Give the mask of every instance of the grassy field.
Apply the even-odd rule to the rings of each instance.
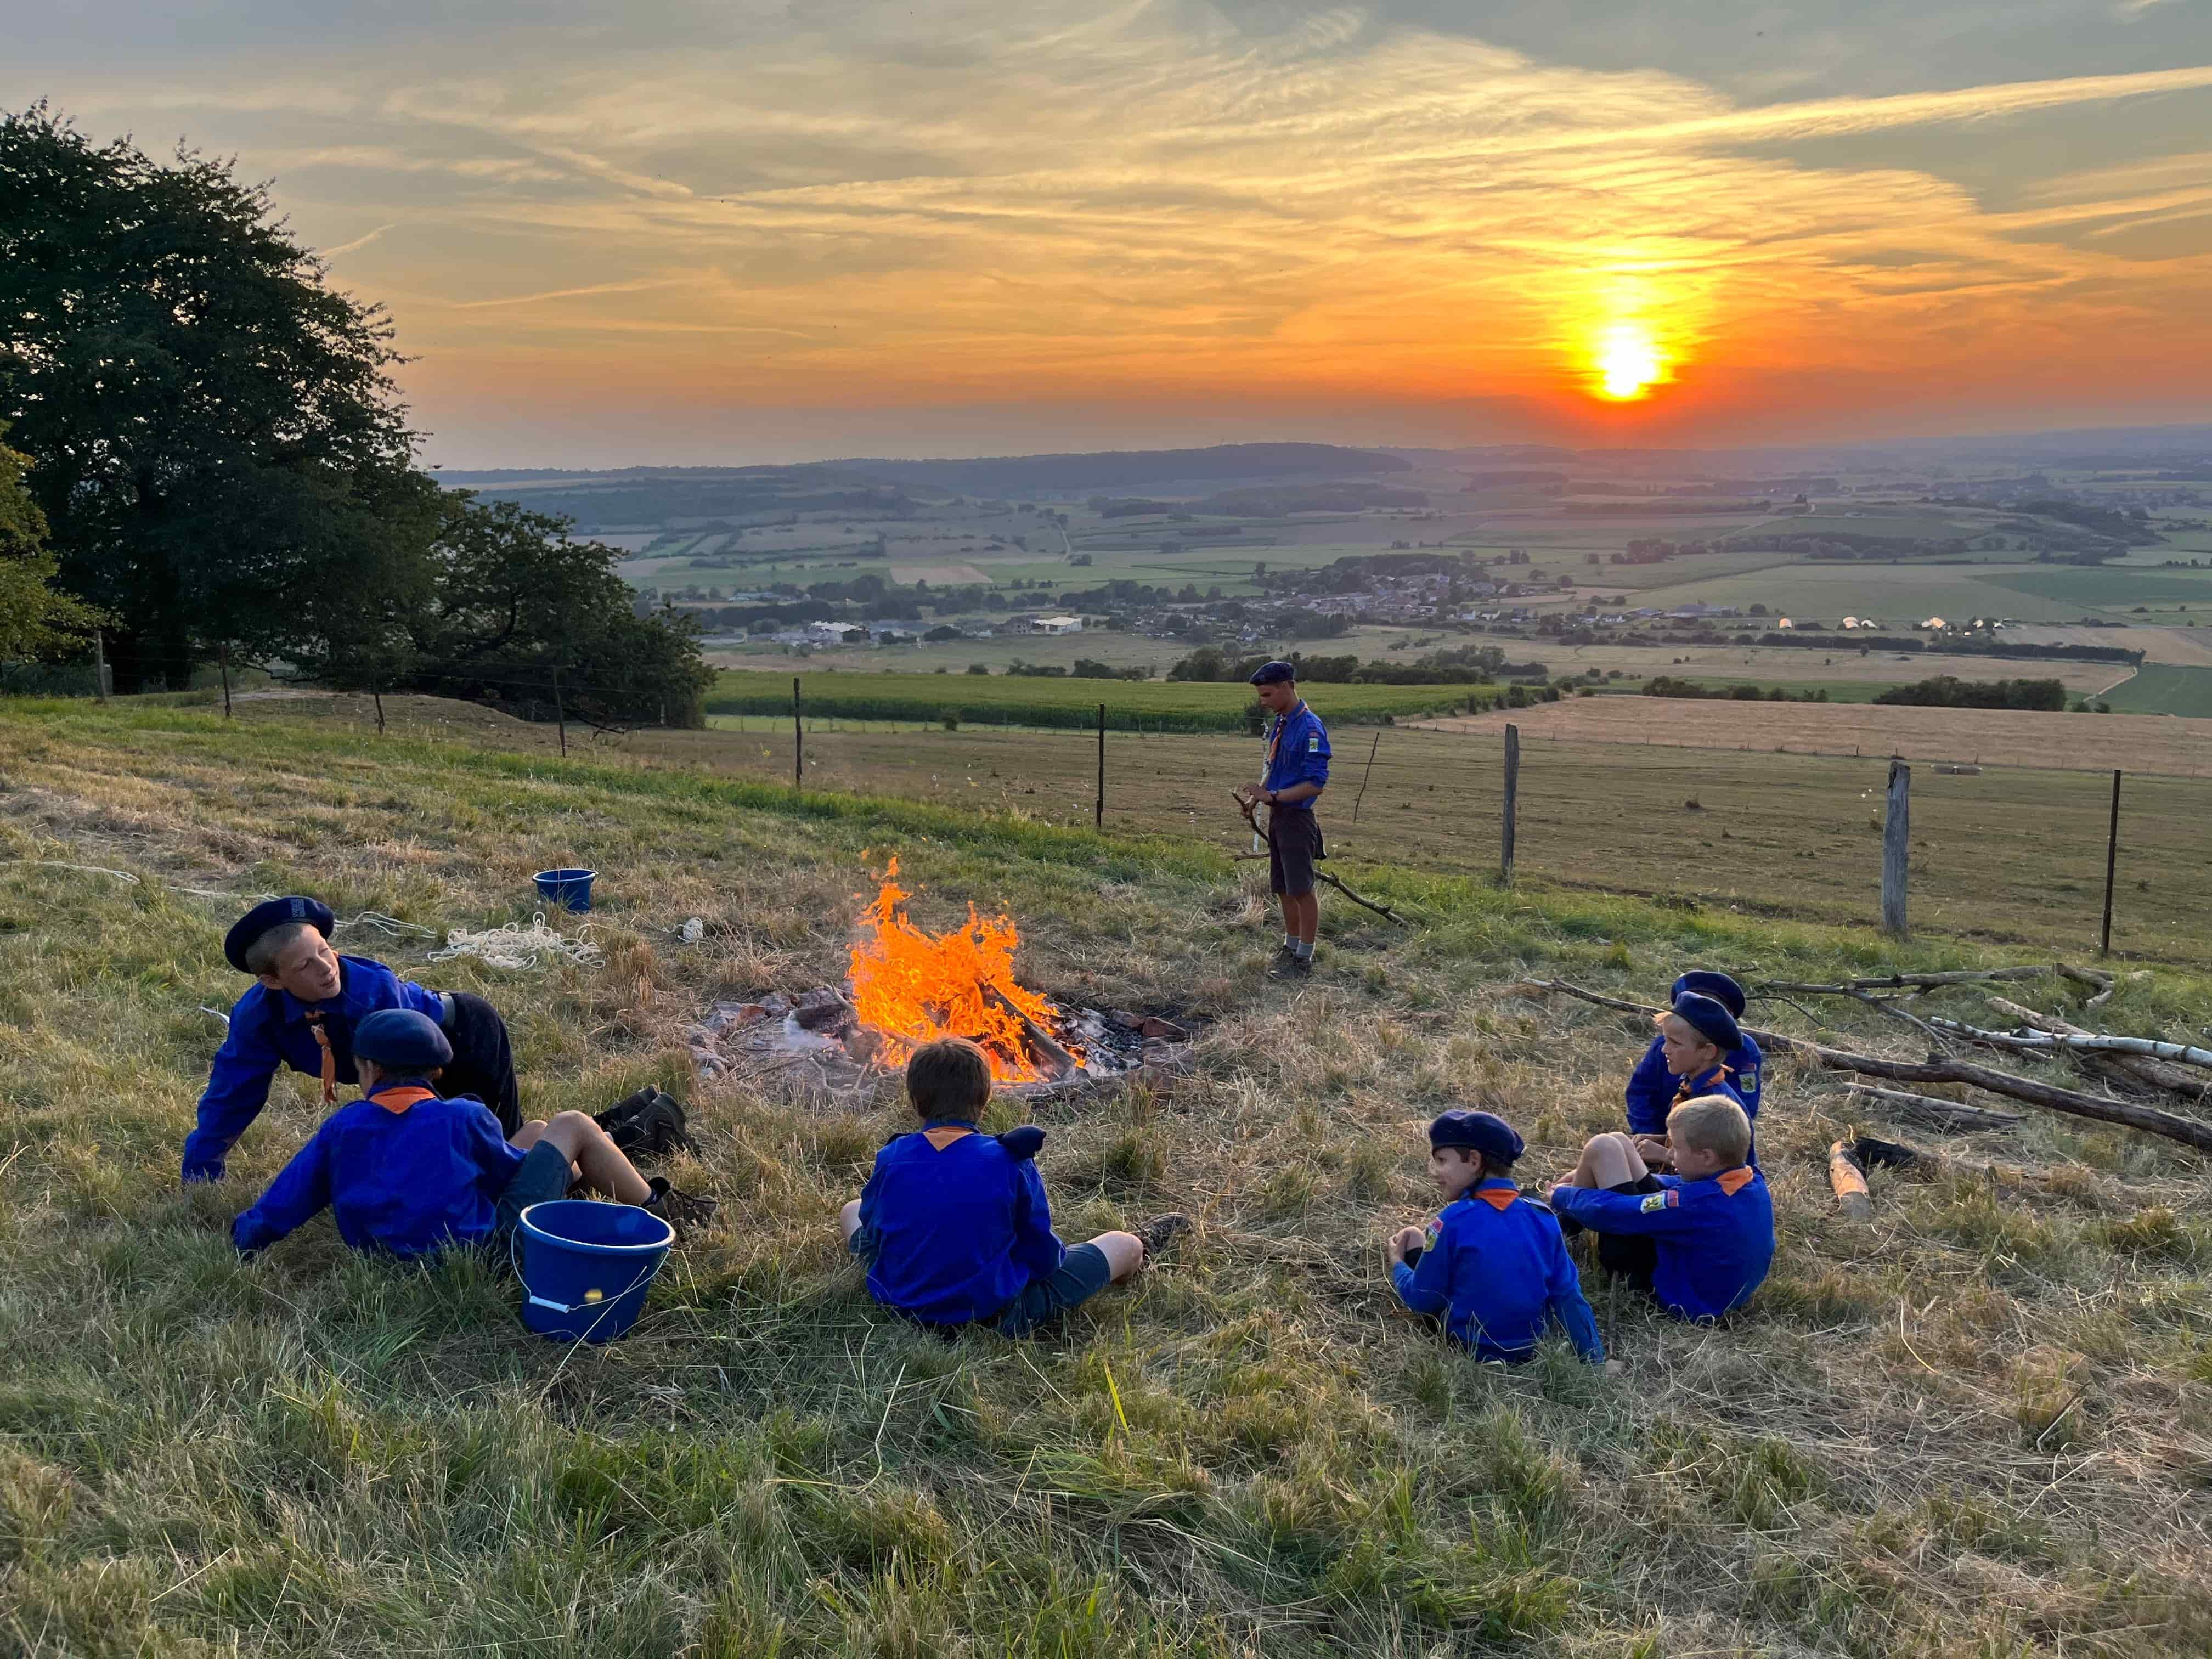
[[[1816,562],[1777,566],[1740,575],[1700,580],[1688,579],[1694,563],[1678,560],[1659,568],[1683,572],[1675,581],[1644,591],[1638,603],[1668,607],[1692,602],[1743,605],[1760,602],[1776,614],[1835,622],[1846,615],[1878,617],[1896,625],[1911,625],[1935,614],[1948,617],[1990,615],[2045,623],[2070,622],[2094,606],[2089,599],[2061,600],[2010,586],[2013,578],[2050,574],[2046,568],[2021,565],[1855,561]],[[2116,582],[2130,579],[2124,573],[2081,572]]]
[[[2212,1578],[2197,1519],[2212,1465],[2212,1249],[2203,1162],[2157,1143],[2037,1116],[2015,1133],[1955,1143],[1957,1172],[1878,1182],[1874,1224],[1838,1220],[1823,1180],[1826,1144],[1861,1115],[1832,1079],[1776,1064],[1760,1139],[1782,1224],[1776,1272],[1727,1330],[1677,1328],[1590,1279],[1618,1372],[1589,1372],[1556,1346],[1524,1372],[1474,1366],[1391,1310],[1378,1241],[1427,1210],[1419,1124],[1443,1103],[1480,1098],[1517,1121],[1537,1176],[1617,1116],[1639,1020],[1513,994],[1531,968],[1649,998],[1692,960],[1799,979],[2002,958],[1713,913],[1371,872],[1423,921],[1406,934],[1327,905],[1320,975],[1287,1003],[1257,972],[1272,938],[1252,881],[1211,852],[922,805],[861,800],[262,718],[82,706],[7,711],[1,949],[10,1014],[0,1060],[10,1200],[0,1217],[0,1628],[25,1655],[848,1655],[1262,1656],[1528,1654],[2168,1655],[2212,1644]],[[726,1223],[675,1256],[637,1333],[609,1351],[559,1351],[519,1330],[511,1285],[473,1261],[403,1271],[348,1258],[323,1222],[251,1265],[233,1259],[222,1224],[318,1117],[303,1079],[283,1084],[218,1190],[176,1191],[173,1161],[216,1030],[196,1008],[236,994],[217,947],[237,901],[195,895],[302,888],[441,930],[526,916],[531,870],[576,858],[602,870],[604,966],[525,974],[426,963],[421,944],[342,934],[430,982],[484,990],[510,1013],[532,1111],[599,1103],[651,1079],[688,1095],[702,1144],[678,1176],[722,1196]],[[884,1095],[803,1101],[763,1077],[704,1085],[688,1074],[681,1030],[714,998],[836,977],[866,873],[896,851],[939,926],[972,901],[1020,917],[1024,975],[1060,998],[1180,1012],[1204,1031],[1187,1078],[1039,1112],[1052,1134],[1042,1163],[1064,1233],[1182,1207],[1200,1224],[1180,1255],[1032,1343],[927,1338],[873,1310],[833,1241],[833,1218],[901,1112]],[[2154,1032],[2191,1030],[2209,987],[2165,970],[2125,980],[2098,1023]],[[1916,1048],[1870,1013],[1823,1010],[1858,1048]]]
[[[2100,568],[2023,569],[2006,575],[1997,585],[2020,592],[2085,610],[2123,612],[2140,605],[2154,612],[2178,614],[2194,607],[2200,611],[2212,609],[2212,569],[2191,571],[2106,567]]]
[[[712,647],[709,655],[720,666],[747,669],[822,672],[878,672],[888,667],[904,673],[963,673],[969,663],[982,662],[999,673],[1013,661],[1070,667],[1080,658],[1103,661],[1118,668],[1149,666],[1160,677],[1194,647],[1184,642],[1099,629],[1071,636],[1006,636],[902,647],[812,651],[805,659],[789,654],[787,647],[768,645]],[[1364,659],[1403,660],[1424,649],[1465,645],[1468,635],[1406,628],[1362,627],[1331,640],[1272,641],[1271,647],[1328,655],[1355,654]]]
[[[2212,718],[2212,666],[2176,666],[2152,662],[2103,697],[2117,711],[2131,714],[2166,714]]]
[[[1098,704],[1106,704],[1110,727],[1185,730],[1240,730],[1254,698],[1250,686],[1239,684],[1182,684],[954,674],[799,674],[803,705],[825,718],[933,720],[949,712],[967,722],[1079,727],[1093,725]],[[1495,697],[1498,687],[1345,685],[1330,688],[1330,706],[1340,720],[1372,720],[1462,707],[1473,690]],[[710,714],[771,714],[790,711],[793,675],[726,671],[705,700]]]

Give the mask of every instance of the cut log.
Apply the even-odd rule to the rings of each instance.
[[[2069,1115],[2142,1130],[2212,1153],[2212,1124],[2137,1103],[2100,1097],[1940,1056],[1919,1063],[1854,1054],[1794,1036],[1746,1026],[1755,1041],[1771,1053],[1788,1050],[1830,1068],[1905,1082],[1964,1084]],[[1648,1005],[1607,996],[1560,981],[1529,980],[1510,989],[1538,994],[1558,992],[1600,1006],[1650,1016],[1662,1011]]]
[[[1931,1122],[1937,1127],[1954,1132],[2008,1129],[2026,1120],[2023,1114],[1989,1109],[1930,1096],[1856,1083],[1845,1085],[1847,1092],[1878,1103],[1891,1109]]]
[[[1864,1172],[1850,1142],[1839,1139],[1832,1146],[1829,1164],[1829,1179],[1841,1213],[1853,1220],[1869,1220],[1872,1215],[1871,1200]]]

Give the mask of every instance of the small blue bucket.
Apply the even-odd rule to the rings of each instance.
[[[574,911],[586,912],[592,908],[591,894],[596,871],[584,868],[564,868],[539,872],[534,878],[537,892],[544,899]]]
[[[649,1285],[673,1243],[673,1230],[663,1218],[633,1206],[565,1198],[530,1206],[522,1212],[515,1230],[517,1273],[524,1289],[523,1319],[527,1328],[550,1339],[606,1343],[628,1333],[642,1311]]]

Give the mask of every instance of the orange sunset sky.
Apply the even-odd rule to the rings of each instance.
[[[860,454],[964,454],[1291,438],[1380,443],[1576,442],[1701,446],[2212,418],[2212,15],[2199,0],[1676,6],[1200,3],[439,5],[157,4],[60,4],[13,25],[0,102],[49,98],[90,133],[236,154],[350,292],[389,305],[413,362],[401,377],[434,460],[449,466],[732,463]]]

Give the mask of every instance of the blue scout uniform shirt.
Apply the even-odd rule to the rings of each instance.
[[[1326,787],[1331,750],[1324,726],[1302,699],[1291,710],[1275,718],[1268,736],[1267,764],[1262,787],[1271,791],[1285,789],[1302,782]],[[1279,805],[1272,810],[1311,810],[1314,799]]]
[[[1066,1249],[1053,1230],[1046,1194],[1034,1160],[1014,1158],[995,1137],[978,1133],[973,1122],[943,1119],[890,1142],[879,1152],[860,1198],[860,1224],[872,1231],[876,1247],[866,1285],[876,1301],[926,1323],[951,1325],[989,1319],[1005,1310],[1030,1284],[1059,1270]]]
[[[1746,1303],[1769,1271],[1775,1245],[1772,1206],[1767,1185],[1756,1168],[1748,1164],[1692,1182],[1674,1175],[1659,1175],[1660,1192],[1625,1194],[1562,1186],[1553,1190],[1553,1210],[1595,1232],[1650,1237],[1656,1247],[1652,1291],[1672,1315],[1687,1320],[1717,1318]]]
[[[1395,1263],[1392,1279],[1403,1304],[1416,1313],[1433,1315],[1449,1310],[1447,1333],[1453,1340],[1472,1347],[1481,1359],[1527,1360],[1544,1328],[1547,1312],[1556,1316],[1582,1357],[1595,1364],[1604,1358],[1603,1345],[1553,1214],[1539,1205],[1522,1200],[1513,1182],[1486,1178],[1445,1209],[1430,1225],[1423,1255],[1416,1267]]]
[[[472,1097],[443,1098],[418,1084],[394,1083],[333,1113],[254,1204],[233,1222],[233,1241],[240,1251],[258,1250],[289,1235],[327,1206],[347,1246],[409,1258],[431,1253],[448,1244],[478,1243],[493,1234],[497,1201],[526,1157],[502,1138],[498,1119]]]
[[[234,1005],[227,1038],[214,1057],[210,1080],[198,1107],[198,1126],[185,1142],[182,1171],[185,1182],[222,1178],[228,1151],[264,1108],[275,1072],[281,1064],[313,1077],[321,1075],[321,1050],[307,1016],[310,1005],[257,982]],[[362,1018],[381,1009],[410,1008],[441,1023],[445,1006],[439,994],[398,978],[390,969],[373,959],[342,955],[340,994],[317,1007],[335,1054],[339,1083],[358,1082],[351,1049],[352,1030]]]
[[[1632,1134],[1663,1136],[1667,1114],[1679,1101],[1692,1097],[1678,1094],[1678,1079],[1667,1071],[1663,1056],[1664,1037],[1655,1036],[1628,1082],[1626,1092],[1627,1123]],[[1697,1091],[1733,1093],[1750,1117],[1755,1119],[1760,1105],[1762,1053],[1747,1033],[1742,1046],[1726,1054],[1722,1062],[1726,1070],[1725,1088],[1712,1090],[1701,1089]]]

